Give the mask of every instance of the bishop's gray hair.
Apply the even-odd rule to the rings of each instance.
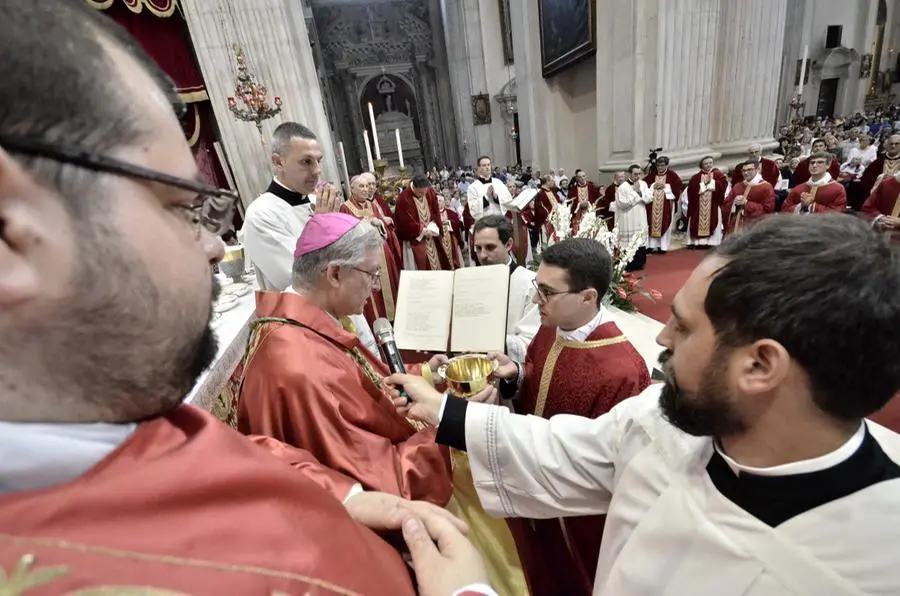
[[[294,122],[284,122],[277,127],[273,133],[272,146],[272,152],[282,156],[287,156],[290,152],[292,138],[298,138],[312,140],[317,138],[311,129],[301,124]]]
[[[379,232],[368,222],[361,221],[338,240],[330,245],[295,258],[292,273],[292,282],[295,287],[307,290],[313,290],[329,265],[348,267],[356,266],[362,263],[369,251],[383,248],[383,239]]]

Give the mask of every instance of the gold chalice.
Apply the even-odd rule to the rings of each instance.
[[[494,382],[494,374],[498,366],[497,360],[491,360],[486,354],[469,354],[451,358],[448,363],[440,366],[437,373],[445,379],[450,393],[458,397],[467,399],[483,391],[486,387]]]

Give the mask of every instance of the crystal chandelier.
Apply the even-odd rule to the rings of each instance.
[[[262,132],[262,122],[273,117],[281,112],[281,97],[274,96],[274,106],[270,106],[267,99],[267,87],[257,85],[256,78],[248,69],[243,51],[240,46],[235,45],[235,49],[237,65],[237,71],[234,97],[228,97],[229,108],[234,115],[236,119],[247,122],[253,122],[256,126],[265,145],[265,141]]]

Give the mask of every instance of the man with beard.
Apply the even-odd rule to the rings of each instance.
[[[450,594],[442,565],[455,558],[454,580],[460,585],[484,581],[479,562],[439,509],[353,489],[353,482],[316,464],[308,454],[263,439],[281,461],[182,399],[217,351],[210,324],[213,283],[209,268],[224,254],[217,234],[227,229],[236,195],[203,183],[170,101],[178,101],[171,85],[129,35],[83,3],[54,0],[27,2],[0,0],[0,52],[6,59],[0,97],[0,279],[0,502],[0,592],[88,593],[132,591],[199,594],[344,593],[414,594],[402,560],[377,536],[351,520],[347,513],[379,529],[398,528],[405,514],[420,517],[440,541],[440,557],[420,523],[413,522],[410,545],[422,593]]]
[[[514,415],[499,407],[444,397],[411,378],[395,376],[413,400],[412,408],[397,400],[409,414],[439,424],[438,441],[467,451],[482,504],[489,514],[535,518],[608,513],[594,594],[690,594],[698,596],[774,596],[800,594],[900,594],[900,573],[895,548],[900,536],[900,436],[865,419],[888,402],[900,387],[900,255],[863,221],[835,213],[815,217],[772,217],[730,237],[702,262],[674,298],[670,320],[659,336],[665,380],[596,419],[562,416],[549,420]]]

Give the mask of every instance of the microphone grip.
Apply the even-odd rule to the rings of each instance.
[[[406,369],[396,344],[393,340],[387,340],[380,343],[382,354],[387,365],[392,374],[406,374]],[[410,399],[400,386],[400,395],[408,400]]]

